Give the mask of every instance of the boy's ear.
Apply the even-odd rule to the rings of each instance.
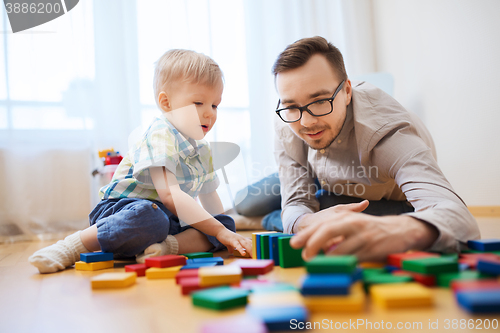
[[[169,98],[166,93],[162,91],[162,92],[159,93],[158,98],[158,103],[162,111],[166,112],[171,111],[171,106]]]

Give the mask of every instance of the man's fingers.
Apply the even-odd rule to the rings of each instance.
[[[358,251],[362,250],[365,244],[365,241],[358,235],[356,235],[346,239],[342,242],[337,245],[333,250],[325,254],[340,255],[357,254]]]
[[[369,201],[367,200],[363,200],[363,201],[359,203],[355,203],[339,205],[335,206],[335,210],[338,211],[344,211],[361,212],[365,210],[368,206],[369,205]]]
[[[301,248],[305,245],[307,241],[313,233],[317,230],[318,226],[319,225],[312,224],[314,225],[310,225],[293,236],[290,241],[290,245],[291,247],[296,249]]]
[[[328,224],[324,224],[319,228],[310,236],[302,253],[303,259],[308,260],[315,256],[324,245],[333,238],[340,236],[342,236],[347,239],[355,232],[351,223],[347,222],[340,222],[342,223]]]

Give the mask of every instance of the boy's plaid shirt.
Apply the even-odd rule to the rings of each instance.
[[[214,170],[210,147],[205,140],[186,139],[163,115],[155,119],[141,138],[128,152],[117,168],[110,183],[100,189],[99,195],[101,199],[126,198],[126,197],[141,198],[153,200],[160,200],[151,178],[148,167],[163,166],[172,173],[175,174],[181,190],[194,197],[201,193],[209,193],[215,191],[219,184],[219,180]]]

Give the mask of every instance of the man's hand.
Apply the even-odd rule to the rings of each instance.
[[[233,232],[229,230],[225,229],[217,233],[216,237],[220,242],[226,246],[230,254],[232,254],[235,248],[243,257],[248,253],[252,254],[252,242],[251,240]]]
[[[304,248],[302,255],[305,260],[310,260],[322,249],[327,254],[353,254],[357,256],[359,261],[378,261],[385,260],[388,254],[407,251],[411,249],[418,250],[423,250],[431,246],[440,234],[434,226],[411,217],[402,215],[396,216],[387,216],[379,217],[345,210],[334,214],[330,213],[329,220],[323,216],[302,230],[292,238],[290,243],[293,248]],[[316,214],[327,211],[327,209]]]

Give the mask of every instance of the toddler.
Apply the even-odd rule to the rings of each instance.
[[[183,253],[236,249],[243,255],[248,250],[251,254],[252,241],[235,233],[234,221],[228,216],[222,215],[223,207],[216,191],[219,181],[214,169],[209,144],[202,139],[213,126],[217,118],[217,107],[221,101],[223,89],[223,75],[218,65],[208,56],[188,50],[169,50],[157,61],[154,78],[155,101],[162,112],[150,125],[146,131],[128,152],[118,167],[110,183],[99,190],[100,202],[89,215],[91,227],[79,231],[52,245],[35,252],[28,260],[42,273],[52,273],[69,267],[79,260],[80,253],[99,251],[110,252],[117,256],[127,257],[136,256],[137,261],[143,263],[146,257]],[[194,200],[198,196],[203,208]]]

